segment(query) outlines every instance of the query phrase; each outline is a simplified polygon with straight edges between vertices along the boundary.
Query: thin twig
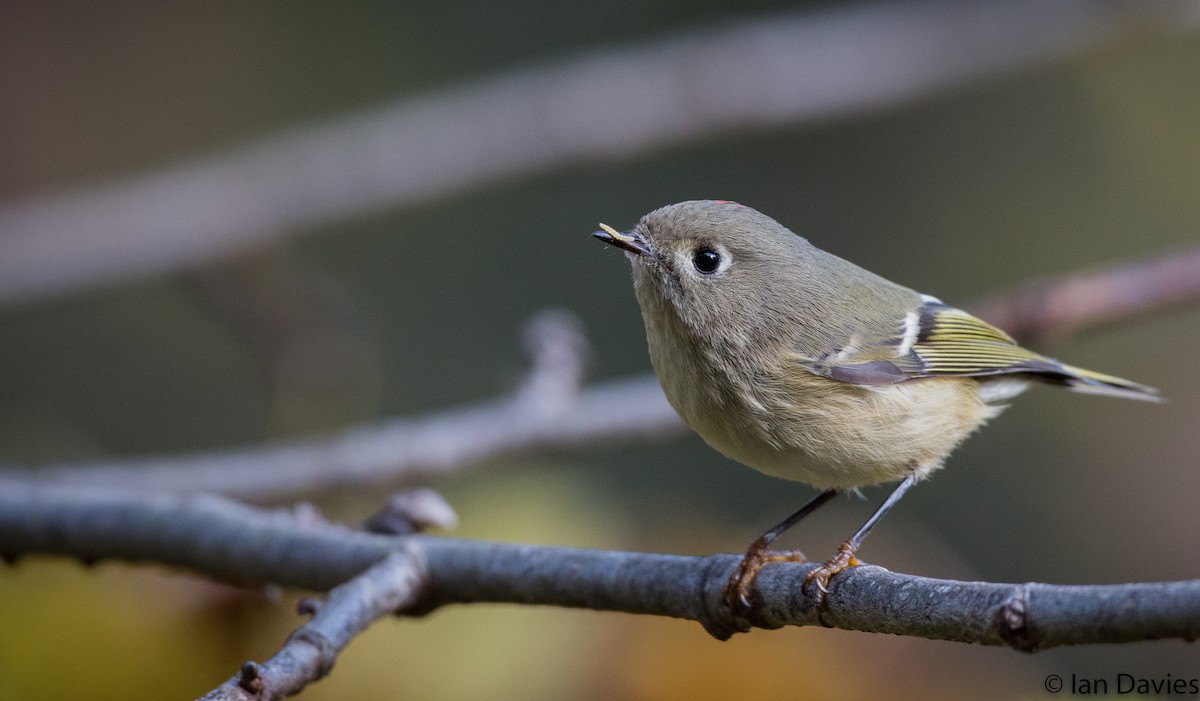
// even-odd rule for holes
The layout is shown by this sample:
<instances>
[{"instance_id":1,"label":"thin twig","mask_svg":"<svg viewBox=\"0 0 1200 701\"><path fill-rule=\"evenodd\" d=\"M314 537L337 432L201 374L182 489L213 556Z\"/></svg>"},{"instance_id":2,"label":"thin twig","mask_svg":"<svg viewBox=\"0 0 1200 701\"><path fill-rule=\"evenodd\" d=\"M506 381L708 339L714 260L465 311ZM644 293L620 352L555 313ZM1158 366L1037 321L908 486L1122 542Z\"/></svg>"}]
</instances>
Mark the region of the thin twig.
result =
<instances>
[{"instance_id":1,"label":"thin twig","mask_svg":"<svg viewBox=\"0 0 1200 701\"><path fill-rule=\"evenodd\" d=\"M1195 0L1009 0L1002 3L938 1L859 4L755 18L671 35L643 44L612 46L366 110L334 121L272 135L259 142L114 184L44 195L0 207L0 305L74 291L119 280L164 273L255 248L329 222L450 193L496 179L544 171L581 161L616 157L727 132L824 119L892 106L986 77L1112 45L1145 34L1193 32L1200 20Z\"/></svg>"},{"instance_id":2,"label":"thin twig","mask_svg":"<svg viewBox=\"0 0 1200 701\"><path fill-rule=\"evenodd\" d=\"M722 591L739 558L733 555L694 557L532 546L416 536L390 538L356 531L287 512L269 512L213 497L141 495L116 490L0 483L0 553L9 559L26 554L66 554L89 562L108 558L165 563L244 584L273 583L323 591L349 579L398 551L413 559L409 566L427 574L420 590L406 612L419 615L450 603L513 602L668 616L698 621L713 635L723 639L748 626L820 625L802 581L813 564L779 563L766 567L755 582L756 612L752 621L734 621L721 603ZM835 627L1009 647L1030 652L1068 644L1117 643L1151 639L1200 637L1200 581L1107 585L1001 584L940 580L895 573L873 566L860 566L835 577L820 621Z\"/></svg>"},{"instance_id":3,"label":"thin twig","mask_svg":"<svg viewBox=\"0 0 1200 701\"><path fill-rule=\"evenodd\" d=\"M421 587L420 561L406 552L393 552L362 573L331 590L326 601L319 603L309 600L304 603L305 612L314 612L313 618L292 633L282 648L265 663L246 662L235 676L202 698L206 701L269 701L296 694L309 684L327 675L337 656L352 639L377 620L413 604Z\"/></svg>"}]
</instances>

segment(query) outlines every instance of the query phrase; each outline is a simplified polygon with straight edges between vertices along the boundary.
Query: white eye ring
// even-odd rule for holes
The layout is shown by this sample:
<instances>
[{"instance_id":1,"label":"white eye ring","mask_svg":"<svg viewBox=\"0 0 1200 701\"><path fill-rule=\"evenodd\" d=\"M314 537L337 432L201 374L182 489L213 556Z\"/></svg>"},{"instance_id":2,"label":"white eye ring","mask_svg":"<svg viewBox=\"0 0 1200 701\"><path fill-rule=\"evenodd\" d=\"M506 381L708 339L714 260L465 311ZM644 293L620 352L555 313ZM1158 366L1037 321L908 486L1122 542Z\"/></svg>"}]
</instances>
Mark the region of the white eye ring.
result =
<instances>
[{"instance_id":1,"label":"white eye ring","mask_svg":"<svg viewBox=\"0 0 1200 701\"><path fill-rule=\"evenodd\" d=\"M715 277L726 271L732 263L732 259L726 248L717 244L700 243L688 254L688 264L696 274L702 278Z\"/></svg>"}]
</instances>

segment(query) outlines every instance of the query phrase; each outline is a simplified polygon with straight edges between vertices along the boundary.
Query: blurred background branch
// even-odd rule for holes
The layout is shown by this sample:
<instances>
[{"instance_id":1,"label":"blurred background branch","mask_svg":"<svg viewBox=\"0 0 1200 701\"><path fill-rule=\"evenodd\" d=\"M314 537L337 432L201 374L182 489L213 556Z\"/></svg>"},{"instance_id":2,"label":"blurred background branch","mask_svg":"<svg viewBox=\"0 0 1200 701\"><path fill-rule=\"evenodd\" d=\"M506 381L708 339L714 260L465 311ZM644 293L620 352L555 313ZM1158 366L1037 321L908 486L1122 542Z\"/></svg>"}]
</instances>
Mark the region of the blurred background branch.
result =
<instances>
[{"instance_id":1,"label":"blurred background branch","mask_svg":"<svg viewBox=\"0 0 1200 701\"><path fill-rule=\"evenodd\" d=\"M578 320L565 312L553 311L537 315L526 324L525 340L532 366L524 382L512 395L423 417L385 421L378 425L358 427L328 439L317 438L241 450L187 456L4 469L8 478L47 482L118 486L133 490L222 493L252 500L274 500L337 486L367 486L409 482L507 456L562 449L661 440L682 434L684 426L666 401L654 376L638 376L581 387L588 345ZM1140 316L1170 305L1200 298L1200 248L1147 260L1027 283L969 307L1026 342L1065 336L1091 326Z\"/></svg>"},{"instance_id":2,"label":"blurred background branch","mask_svg":"<svg viewBox=\"0 0 1200 701\"><path fill-rule=\"evenodd\" d=\"M1079 331L1121 321L1133 316L1160 311L1175 304L1193 301L1200 295L1200 247L1173 252L1159 257L1091 270L1054 278L1034 280L973 304L972 311L1020 339L1027 341L1049 340L1064 337Z\"/></svg>"},{"instance_id":3,"label":"blurred background branch","mask_svg":"<svg viewBox=\"0 0 1200 701\"><path fill-rule=\"evenodd\" d=\"M315 438L235 451L162 458L3 470L7 477L78 484L121 486L131 490L223 493L250 500L277 499L339 486L368 486L421 479L500 457L577 447L652 440L683 433L683 424L667 403L654 377L636 377L593 384L585 390L580 388L587 345L577 320L563 312L547 312L533 318L527 325L526 339L531 355L531 368L524 382L509 396L422 417L392 420L355 428L331 438Z\"/></svg>"},{"instance_id":4,"label":"blurred background branch","mask_svg":"<svg viewBox=\"0 0 1200 701\"><path fill-rule=\"evenodd\" d=\"M636 152L743 129L832 118L900 104L983 77L1102 48L1138 36L1195 31L1200 13L1194 0L1010 0L1002 3L937 1L868 4L766 16L673 34L650 43L620 46L499 75L304 128L295 128L228 151L116 183L25 198L0 205L0 305L176 270L247 251L324 223L448 194L487 182L598 159L627 157Z\"/></svg>"}]
</instances>

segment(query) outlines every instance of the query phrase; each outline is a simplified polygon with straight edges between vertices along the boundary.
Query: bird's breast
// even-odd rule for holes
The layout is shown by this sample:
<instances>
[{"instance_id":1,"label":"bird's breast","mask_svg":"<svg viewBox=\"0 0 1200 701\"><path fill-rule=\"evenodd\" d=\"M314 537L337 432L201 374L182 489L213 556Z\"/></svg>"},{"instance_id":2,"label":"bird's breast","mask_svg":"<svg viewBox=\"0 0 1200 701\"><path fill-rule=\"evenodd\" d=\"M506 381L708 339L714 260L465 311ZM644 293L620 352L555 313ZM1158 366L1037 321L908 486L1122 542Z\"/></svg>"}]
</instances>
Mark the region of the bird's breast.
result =
<instances>
[{"instance_id":1,"label":"bird's breast","mask_svg":"<svg viewBox=\"0 0 1200 701\"><path fill-rule=\"evenodd\" d=\"M741 363L718 349L674 342L670 335L647 328L652 360L667 399L688 425L716 450L736 461L770 475L827 488L848 488L902 479L913 472L926 473L938 468L946 456L985 419L999 411L980 400L978 382L965 378L941 378L867 388L824 378L801 368L774 363Z\"/></svg>"}]
</instances>

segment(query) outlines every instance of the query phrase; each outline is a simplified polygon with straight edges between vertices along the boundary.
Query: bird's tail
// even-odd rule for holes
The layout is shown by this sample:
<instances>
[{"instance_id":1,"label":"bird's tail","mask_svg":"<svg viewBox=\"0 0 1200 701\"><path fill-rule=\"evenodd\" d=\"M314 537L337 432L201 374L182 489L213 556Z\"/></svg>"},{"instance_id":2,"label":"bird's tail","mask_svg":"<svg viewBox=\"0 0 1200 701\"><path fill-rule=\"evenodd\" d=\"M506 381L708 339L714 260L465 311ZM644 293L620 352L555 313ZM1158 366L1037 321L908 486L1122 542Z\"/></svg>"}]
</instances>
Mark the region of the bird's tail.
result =
<instances>
[{"instance_id":1,"label":"bird's tail","mask_svg":"<svg viewBox=\"0 0 1200 701\"><path fill-rule=\"evenodd\" d=\"M1136 383L1117 377L1063 364L1063 369L1068 372L1063 378L1063 382L1070 390L1082 393L1131 399L1154 402L1164 402L1157 389Z\"/></svg>"}]
</instances>

